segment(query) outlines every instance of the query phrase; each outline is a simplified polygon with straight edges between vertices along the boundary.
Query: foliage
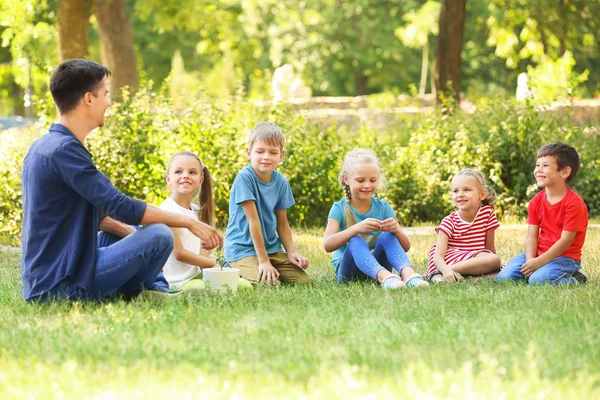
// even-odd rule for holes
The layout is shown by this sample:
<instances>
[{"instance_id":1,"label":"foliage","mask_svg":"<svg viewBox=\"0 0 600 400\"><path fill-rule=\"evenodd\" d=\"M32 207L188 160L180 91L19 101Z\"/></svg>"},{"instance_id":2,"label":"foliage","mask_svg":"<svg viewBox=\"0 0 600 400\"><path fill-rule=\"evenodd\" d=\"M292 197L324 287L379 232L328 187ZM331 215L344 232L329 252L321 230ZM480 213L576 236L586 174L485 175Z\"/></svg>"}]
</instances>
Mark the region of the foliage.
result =
<instances>
[{"instance_id":1,"label":"foliage","mask_svg":"<svg viewBox=\"0 0 600 400\"><path fill-rule=\"evenodd\" d=\"M188 75L201 80L203 93L218 97L225 97L243 92L262 99L270 97L269 82L275 68L289 62L315 95L346 95L369 94L387 91L401 93L418 82L422 56L419 51L435 47L434 42L425 47L424 40L436 36L436 13L439 8L439 0L384 1L380 0L325 1L255 0L125 0L130 12L142 78L154 81L157 88L169 83L178 70L171 62L179 51ZM541 0L534 2L523 0L475 0L467 2L461 84L470 100L513 95L519 73L532 69L542 79L552 81L557 75L555 66L568 64L572 73L563 80L568 97L595 96L599 92L600 75L591 73L600 68L598 45L598 21L594 16L600 14L600 2L584 0ZM0 106L10 112L22 113L25 87L38 96L47 91L47 74L57 62L56 0L5 0L0 3L0 33L3 47L10 52L0 52L0 79L0 92L13 97ZM96 20L92 16L89 32L89 58L100 60L100 42ZM572 61L564 61L567 52Z\"/></svg>"},{"instance_id":2,"label":"foliage","mask_svg":"<svg viewBox=\"0 0 600 400\"><path fill-rule=\"evenodd\" d=\"M576 89L584 82L586 81L589 75L589 71L587 70L580 74L576 73L573 69L575 65L575 61L570 51L566 51L565 54L556 61L546 58L540 61L535 68L529 67L528 72L531 81L530 86L535 94L535 98L538 103L545 104L558 99L571 98L576 93Z\"/></svg>"},{"instance_id":3,"label":"foliage","mask_svg":"<svg viewBox=\"0 0 600 400\"><path fill-rule=\"evenodd\" d=\"M0 235L7 235L12 242L20 235L21 221L21 171L24 158L27 150L33 141L37 136L37 129L22 129L14 128L10 130L0 131L0 141L2 145L0 148L0 187L3 187L0 197Z\"/></svg>"},{"instance_id":4,"label":"foliage","mask_svg":"<svg viewBox=\"0 0 600 400\"><path fill-rule=\"evenodd\" d=\"M6 64L10 66L10 75L0 79L0 91L8 86L13 93L12 85L17 85L22 88L28 88L23 93L38 94L45 92L48 87L47 78L50 65L55 65L58 59L57 48L57 34L54 24L55 17L54 8L56 4L56 0L3 0L0 6L0 20L1 46L9 49L10 61ZM22 109L31 105L29 96L24 105L16 103L13 110L21 112L26 110Z\"/></svg>"},{"instance_id":5,"label":"foliage","mask_svg":"<svg viewBox=\"0 0 600 400\"><path fill-rule=\"evenodd\" d=\"M573 71L576 77L588 71L595 71L598 67L598 21L596 17L600 12L600 3L596 1L578 0L561 1L543 0L532 2L525 0L494 0L489 3L489 17L486 21L490 29L487 43L495 48L495 54L506 61L506 67L523 72L527 66L532 66L552 60L556 61L564 57L568 50L577 62L577 69ZM592 80L586 88L581 88L583 94L592 95L597 89L599 81L597 77L590 77Z\"/></svg>"},{"instance_id":6,"label":"foliage","mask_svg":"<svg viewBox=\"0 0 600 400\"><path fill-rule=\"evenodd\" d=\"M524 217L528 201L537 190L532 172L537 150L544 143L562 141L572 145L580 152L582 168L573 186L587 202L592 217L600 215L600 177L599 173L600 137L596 127L576 126L552 113L522 105L502 102L494 103L471 114L455 113L451 115L432 113L420 119L394 124L390 130L369 128L366 124L354 133L332 124L328 127L316 125L286 106L257 106L237 96L218 102L212 100L189 98L183 109L176 105L162 92L156 93L148 86L134 94L124 93L123 101L111 107L104 127L88 137L87 143L97 165L119 189L128 195L158 204L167 196L164 174L169 157L177 151L189 150L197 153L212 172L217 224L225 226L228 216L229 190L238 171L248 163L244 153L248 130L259 121L272 121L281 126L286 135L286 154L280 170L289 179L297 204L288 211L291 224L323 227L332 203L343 197L337 178L344 154L355 147L370 147L380 156L389 185L380 194L392 204L402 224L409 225L421 222L437 222L453 209L449 196L449 181L456 172L466 166L474 166L482 171L499 196L496 208L500 217ZM19 232L20 210L20 183L18 173L25 150L37 134L6 133L0 160L0 185L7 188L0 197L0 220L3 231L17 236Z\"/></svg>"}]
</instances>

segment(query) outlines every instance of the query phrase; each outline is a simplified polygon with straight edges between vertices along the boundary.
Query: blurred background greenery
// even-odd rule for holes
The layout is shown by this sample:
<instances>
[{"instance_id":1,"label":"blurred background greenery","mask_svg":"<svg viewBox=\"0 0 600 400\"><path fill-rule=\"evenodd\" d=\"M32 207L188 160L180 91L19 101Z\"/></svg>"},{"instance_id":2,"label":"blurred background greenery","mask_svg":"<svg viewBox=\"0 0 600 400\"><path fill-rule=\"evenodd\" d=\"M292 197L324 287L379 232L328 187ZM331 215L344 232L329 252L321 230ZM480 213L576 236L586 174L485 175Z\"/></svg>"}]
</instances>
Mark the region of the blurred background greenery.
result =
<instances>
[{"instance_id":1,"label":"blurred background greenery","mask_svg":"<svg viewBox=\"0 0 600 400\"><path fill-rule=\"evenodd\" d=\"M578 100L600 95L598 23L600 1L578 0L319 0L1 0L0 7L0 115L30 117L41 122L27 129L0 131L0 235L16 241L20 232L21 206L20 172L23 157L32 141L44 133L56 114L48 89L48 76L61 60L82 56L110 66L114 105L104 127L86 141L98 166L124 193L157 204L165 197L164 168L170 155L183 149L197 152L210 169L215 181L216 219L220 227L226 223L229 188L237 172L247 162L243 151L248 130L261 119L279 123L288 137L286 158L281 168L290 180L297 204L289 213L293 225L323 227L331 204L343 196L336 179L344 153L357 146L373 148L381 158L390 186L381 193L394 207L402 224L436 223L453 208L448 195L448 179L465 165L480 168L498 193L497 213L505 221L523 221L528 200L537 191L532 173L536 150L544 143L559 140L575 145L582 157L582 169L573 186L584 197L594 218L600 215L600 139L598 133L600 106L573 106ZM274 101L272 78L289 64L314 98L308 103ZM528 75L527 101L516 102L517 79L522 72Z\"/></svg>"},{"instance_id":2,"label":"blurred background greenery","mask_svg":"<svg viewBox=\"0 0 600 400\"><path fill-rule=\"evenodd\" d=\"M600 65L598 46L600 2L596 0L441 0L132 0L3 0L0 4L0 115L36 116L39 112L36 100L47 92L48 74L60 60L77 57L87 58L102 62L112 68L115 93L124 85L138 87L139 83L152 80L156 89L167 88L173 97L190 96L200 93L219 98L242 92L251 99L271 99L271 77L277 67L289 63L315 96L352 96L379 93L431 93L438 77L438 91L444 91L448 81L471 101L502 96L514 96L519 73L528 72L531 84L540 100L549 101L563 97L594 97L600 93L600 74L594 73Z\"/></svg>"}]
</instances>

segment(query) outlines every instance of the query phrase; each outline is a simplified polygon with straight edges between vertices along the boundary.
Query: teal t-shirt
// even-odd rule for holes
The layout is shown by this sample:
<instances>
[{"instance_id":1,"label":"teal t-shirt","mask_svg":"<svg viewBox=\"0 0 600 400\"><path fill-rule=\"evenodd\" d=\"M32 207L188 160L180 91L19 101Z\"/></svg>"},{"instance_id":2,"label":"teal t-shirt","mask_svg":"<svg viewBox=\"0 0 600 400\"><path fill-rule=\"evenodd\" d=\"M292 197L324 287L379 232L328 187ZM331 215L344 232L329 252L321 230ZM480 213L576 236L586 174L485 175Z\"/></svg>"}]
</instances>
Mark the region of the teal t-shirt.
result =
<instances>
[{"instance_id":1,"label":"teal t-shirt","mask_svg":"<svg viewBox=\"0 0 600 400\"><path fill-rule=\"evenodd\" d=\"M249 225L241 203L245 201L255 201L261 225L263 237L267 253L271 254L283 251L283 247L277 233L277 221L275 209L287 209L294 205L295 203L288 180L277 171L273 171L271 181L267 183L262 182L257 176L250 164L238 173L231 188L229 206L229 218L224 241L225 255L228 262L233 262L249 256L257 256L249 230Z\"/></svg>"},{"instance_id":2,"label":"teal t-shirt","mask_svg":"<svg viewBox=\"0 0 600 400\"><path fill-rule=\"evenodd\" d=\"M359 223L368 218L374 218L380 220L384 220L390 218L395 217L395 213L391 206L385 200L374 197L372 197L371 206L370 210L364 214L359 212L350 205L353 213L354 213L357 223ZM329 213L328 218L334 218L340 225L339 233L340 232L346 229L343 216L343 210L347 200L345 198L333 204ZM334 251L332 263L335 266L336 274L343 255L347 247L346 243L338 249ZM377 238L381 233L381 231L377 231L375 232L371 232L372 240L368 241L372 250Z\"/></svg>"}]
</instances>

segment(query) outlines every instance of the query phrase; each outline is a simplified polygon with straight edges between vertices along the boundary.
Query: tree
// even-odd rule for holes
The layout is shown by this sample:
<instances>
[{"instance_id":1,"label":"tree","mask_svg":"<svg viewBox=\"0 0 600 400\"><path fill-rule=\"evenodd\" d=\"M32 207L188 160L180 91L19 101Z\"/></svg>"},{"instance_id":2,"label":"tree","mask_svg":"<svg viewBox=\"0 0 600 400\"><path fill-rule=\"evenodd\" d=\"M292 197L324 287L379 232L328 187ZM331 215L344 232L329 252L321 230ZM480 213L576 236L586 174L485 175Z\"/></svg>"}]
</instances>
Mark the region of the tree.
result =
<instances>
[{"instance_id":1,"label":"tree","mask_svg":"<svg viewBox=\"0 0 600 400\"><path fill-rule=\"evenodd\" d=\"M92 0L58 0L57 9L57 21L59 52L59 61L75 58L85 58L88 53L88 37L89 19L91 14L92 4Z\"/></svg>"},{"instance_id":2,"label":"tree","mask_svg":"<svg viewBox=\"0 0 600 400\"><path fill-rule=\"evenodd\" d=\"M127 86L137 89L139 82L139 77L137 67L137 62L134 44L134 39L133 28L129 19L129 13L124 0L94 0L95 9L94 12L99 27L102 50L103 62L111 70L110 89L112 93L118 97L119 91L122 87Z\"/></svg>"},{"instance_id":3,"label":"tree","mask_svg":"<svg viewBox=\"0 0 600 400\"><path fill-rule=\"evenodd\" d=\"M439 22L439 34L436 48L435 85L436 98L440 99L444 95L448 95L451 90L453 96L458 102L458 98L461 88L460 84L461 70L461 54L463 46L463 38L466 4L466 0L442 0Z\"/></svg>"},{"instance_id":4,"label":"tree","mask_svg":"<svg viewBox=\"0 0 600 400\"><path fill-rule=\"evenodd\" d=\"M422 48L423 53L422 58L421 75L419 89L419 94L424 95L426 91L427 74L429 59L429 35L438 35L440 8L440 2L429 0L417 11L411 10L403 16L403 20L407 22L407 25L396 29L395 34L398 36L405 46L411 47Z\"/></svg>"},{"instance_id":5,"label":"tree","mask_svg":"<svg viewBox=\"0 0 600 400\"><path fill-rule=\"evenodd\" d=\"M529 68L546 67L553 63L561 62L569 64L567 60L572 58L573 79L578 80L585 76L589 78L585 85L584 91L593 96L598 89L600 74L587 74L600 68L598 49L600 24L597 17L600 13L600 2L585 0L537 0L533 2L525 0L491 0L488 6L488 16L486 20L490 30L488 44L494 47L495 55L503 59L507 68L521 73Z\"/></svg>"}]
</instances>

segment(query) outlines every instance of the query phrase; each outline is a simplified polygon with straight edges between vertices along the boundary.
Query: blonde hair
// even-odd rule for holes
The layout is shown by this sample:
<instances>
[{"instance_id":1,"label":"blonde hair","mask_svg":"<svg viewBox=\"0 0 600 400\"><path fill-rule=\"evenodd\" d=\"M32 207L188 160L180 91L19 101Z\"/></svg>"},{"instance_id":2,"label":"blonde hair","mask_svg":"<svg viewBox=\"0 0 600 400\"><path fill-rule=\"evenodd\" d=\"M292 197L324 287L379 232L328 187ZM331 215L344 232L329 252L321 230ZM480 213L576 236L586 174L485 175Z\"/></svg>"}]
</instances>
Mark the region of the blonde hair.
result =
<instances>
[{"instance_id":1,"label":"blonde hair","mask_svg":"<svg viewBox=\"0 0 600 400\"><path fill-rule=\"evenodd\" d=\"M280 127L273 123L267 122L262 122L255 125L250 132L248 146L248 150L251 150L256 141L262 141L270 145L275 146L279 146L281 150L283 150L285 141L284 135Z\"/></svg>"},{"instance_id":2,"label":"blonde hair","mask_svg":"<svg viewBox=\"0 0 600 400\"><path fill-rule=\"evenodd\" d=\"M346 228L347 228L357 223L356 218L351 208L351 193L349 185L345 181L345 179L349 179L357 166L363 164L374 164L378 170L378 186L385 187L387 182L381 173L381 164L379 159L373 151L366 149L358 148L347 153L344 159L343 165L338 178L338 181L343 188L346 199L344 207L344 223Z\"/></svg>"},{"instance_id":3,"label":"blonde hair","mask_svg":"<svg viewBox=\"0 0 600 400\"><path fill-rule=\"evenodd\" d=\"M212 187L212 181L210 173L207 167L206 167L195 153L186 151L182 151L174 154L169 160L166 173L169 174L173 160L180 156L188 156L194 158L199 162L203 177L203 181L199 191L197 191L192 201L198 204L199 208L197 214L199 220L212 226L214 221L214 205Z\"/></svg>"},{"instance_id":4,"label":"blonde hair","mask_svg":"<svg viewBox=\"0 0 600 400\"><path fill-rule=\"evenodd\" d=\"M459 176L468 176L474 178L478 185L481 190L486 190L486 198L482 202L482 204L487 205L492 205L496 202L497 196L495 190L491 187L487 185L485 178L481 172L476 169L466 167L468 168L464 168L455 175L455 178Z\"/></svg>"}]
</instances>

